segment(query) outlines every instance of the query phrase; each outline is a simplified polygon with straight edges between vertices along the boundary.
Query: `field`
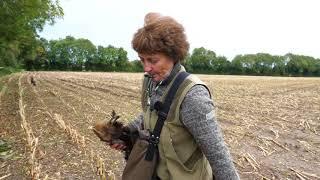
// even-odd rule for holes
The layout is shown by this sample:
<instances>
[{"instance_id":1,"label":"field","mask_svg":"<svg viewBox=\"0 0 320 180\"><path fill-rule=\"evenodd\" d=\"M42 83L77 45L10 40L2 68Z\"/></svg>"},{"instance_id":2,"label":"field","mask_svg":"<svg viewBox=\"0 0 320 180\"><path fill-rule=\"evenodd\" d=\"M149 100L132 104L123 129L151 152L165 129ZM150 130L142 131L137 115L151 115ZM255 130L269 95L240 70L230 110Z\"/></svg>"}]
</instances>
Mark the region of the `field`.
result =
<instances>
[{"instance_id":1,"label":"field","mask_svg":"<svg viewBox=\"0 0 320 180\"><path fill-rule=\"evenodd\" d=\"M109 148L96 137L90 128L95 121L109 118L113 109L120 115L123 122L128 122L136 116L140 110L141 73L97 73L75 72L25 72L3 77L0 81L0 179L119 179L124 166L123 154ZM219 76L199 75L200 79L207 83L213 94L219 123L224 134L225 140L231 152L235 164L242 179L320 179L320 78L270 77ZM31 84L32 76L35 81L35 85Z\"/></svg>"}]
</instances>

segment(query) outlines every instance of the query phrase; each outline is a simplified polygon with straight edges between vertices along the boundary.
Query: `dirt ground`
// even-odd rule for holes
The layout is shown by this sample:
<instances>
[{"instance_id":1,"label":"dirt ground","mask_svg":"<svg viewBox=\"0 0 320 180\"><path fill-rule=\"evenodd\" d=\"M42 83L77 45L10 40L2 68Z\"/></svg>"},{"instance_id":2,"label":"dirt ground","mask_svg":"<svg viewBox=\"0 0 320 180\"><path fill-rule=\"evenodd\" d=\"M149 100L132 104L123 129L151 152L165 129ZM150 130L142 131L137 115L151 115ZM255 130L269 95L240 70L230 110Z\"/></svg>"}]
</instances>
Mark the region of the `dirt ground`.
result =
<instances>
[{"instance_id":1,"label":"dirt ground","mask_svg":"<svg viewBox=\"0 0 320 180\"><path fill-rule=\"evenodd\" d=\"M133 119L140 111L141 73L97 73L75 72L26 72L3 77L0 82L0 179L120 179L124 164L123 154L111 149L99 140L92 131L91 127L95 121L110 118L110 114L113 109L120 115L123 122L127 122ZM220 76L198 75L212 91L217 113L218 119L235 164L242 179L320 179L320 78L266 77L228 76ZM30 83L33 77L35 84Z\"/></svg>"}]
</instances>

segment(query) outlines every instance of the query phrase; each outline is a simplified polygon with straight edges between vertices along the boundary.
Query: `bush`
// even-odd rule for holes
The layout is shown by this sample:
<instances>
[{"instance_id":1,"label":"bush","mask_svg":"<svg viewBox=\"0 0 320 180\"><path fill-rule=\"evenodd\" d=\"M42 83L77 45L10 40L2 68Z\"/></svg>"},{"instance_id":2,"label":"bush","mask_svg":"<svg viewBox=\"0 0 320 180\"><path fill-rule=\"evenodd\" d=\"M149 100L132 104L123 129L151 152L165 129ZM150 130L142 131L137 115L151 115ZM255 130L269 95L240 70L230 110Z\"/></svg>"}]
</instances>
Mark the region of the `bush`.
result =
<instances>
[{"instance_id":1,"label":"bush","mask_svg":"<svg viewBox=\"0 0 320 180\"><path fill-rule=\"evenodd\" d=\"M0 67L0 77L10 74L22 71L21 69L18 69L10 67Z\"/></svg>"}]
</instances>

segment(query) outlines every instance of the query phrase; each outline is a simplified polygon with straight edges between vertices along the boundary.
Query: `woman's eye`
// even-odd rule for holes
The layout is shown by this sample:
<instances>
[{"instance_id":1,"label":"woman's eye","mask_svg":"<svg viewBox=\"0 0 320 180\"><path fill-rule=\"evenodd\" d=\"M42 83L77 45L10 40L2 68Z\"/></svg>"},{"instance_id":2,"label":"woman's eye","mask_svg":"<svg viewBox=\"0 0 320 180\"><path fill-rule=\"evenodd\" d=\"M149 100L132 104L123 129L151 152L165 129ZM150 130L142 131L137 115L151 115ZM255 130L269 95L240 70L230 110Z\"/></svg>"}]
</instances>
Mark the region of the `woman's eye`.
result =
<instances>
[{"instance_id":1,"label":"woman's eye","mask_svg":"<svg viewBox=\"0 0 320 180\"><path fill-rule=\"evenodd\" d=\"M156 64L158 61L158 59L155 59L151 60L152 65L153 64Z\"/></svg>"}]
</instances>

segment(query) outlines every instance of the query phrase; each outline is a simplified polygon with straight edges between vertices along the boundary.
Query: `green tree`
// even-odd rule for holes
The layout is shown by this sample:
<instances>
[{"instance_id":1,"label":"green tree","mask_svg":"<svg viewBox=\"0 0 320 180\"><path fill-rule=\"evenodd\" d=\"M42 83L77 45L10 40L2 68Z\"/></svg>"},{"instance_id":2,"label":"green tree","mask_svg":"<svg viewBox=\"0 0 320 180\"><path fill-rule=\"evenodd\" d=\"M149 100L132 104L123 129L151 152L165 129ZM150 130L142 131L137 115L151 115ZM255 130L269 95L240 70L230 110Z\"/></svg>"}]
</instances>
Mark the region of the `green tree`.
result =
<instances>
[{"instance_id":1,"label":"green tree","mask_svg":"<svg viewBox=\"0 0 320 180\"><path fill-rule=\"evenodd\" d=\"M32 55L35 57L31 57L29 58L25 57L24 64L25 68L28 70L46 70L49 68L49 64L47 56L47 50L48 42L46 39L42 38L40 38L35 41L32 47L35 48L35 51L32 51L32 52L36 53Z\"/></svg>"},{"instance_id":2,"label":"green tree","mask_svg":"<svg viewBox=\"0 0 320 180\"><path fill-rule=\"evenodd\" d=\"M26 61L35 60L37 47L35 44L37 40L38 35L38 31L41 31L46 23L54 24L55 19L63 16L63 10L59 5L58 1L48 0L30 0L26 1L6 0L1 0L0 3L0 64L6 66L16 66L26 60Z\"/></svg>"},{"instance_id":3,"label":"green tree","mask_svg":"<svg viewBox=\"0 0 320 180\"><path fill-rule=\"evenodd\" d=\"M134 60L129 62L129 67L128 71L135 72L143 72L143 66L140 60Z\"/></svg>"},{"instance_id":4,"label":"green tree","mask_svg":"<svg viewBox=\"0 0 320 180\"><path fill-rule=\"evenodd\" d=\"M273 71L272 75L280 76L284 76L288 75L287 69L286 66L288 62L288 59L284 56L273 56L274 60L274 63L272 69Z\"/></svg>"},{"instance_id":5,"label":"green tree","mask_svg":"<svg viewBox=\"0 0 320 180\"><path fill-rule=\"evenodd\" d=\"M213 72L219 74L229 74L229 71L231 67L231 62L227 60L227 58L223 56L218 56L212 63L213 68Z\"/></svg>"},{"instance_id":6,"label":"green tree","mask_svg":"<svg viewBox=\"0 0 320 180\"><path fill-rule=\"evenodd\" d=\"M109 71L125 71L130 66L128 60L127 56L127 52L122 48L117 48L113 46L109 45L108 47L98 46L96 55L94 60L93 60L89 63L88 64L92 70Z\"/></svg>"},{"instance_id":7,"label":"green tree","mask_svg":"<svg viewBox=\"0 0 320 180\"><path fill-rule=\"evenodd\" d=\"M50 62L50 67L53 67L53 69L66 70L84 70L85 64L89 64L86 62L91 62L95 57L96 51L96 47L89 40L81 38L79 39L75 39L75 38L71 36L67 36L65 39L55 40L50 41L49 43L48 54L48 58Z\"/></svg>"},{"instance_id":8,"label":"green tree","mask_svg":"<svg viewBox=\"0 0 320 180\"><path fill-rule=\"evenodd\" d=\"M296 76L311 76L315 74L317 74L317 63L318 63L316 59L312 57L308 56L301 55L287 54L286 56L289 60L289 62L287 64L288 73L291 75Z\"/></svg>"},{"instance_id":9,"label":"green tree","mask_svg":"<svg viewBox=\"0 0 320 180\"><path fill-rule=\"evenodd\" d=\"M200 73L208 73L213 72L213 63L216 59L216 55L215 52L206 49L202 47L198 48L195 48L192 53L190 57L187 60L187 68L188 66L191 71L191 72Z\"/></svg>"},{"instance_id":10,"label":"green tree","mask_svg":"<svg viewBox=\"0 0 320 180\"><path fill-rule=\"evenodd\" d=\"M231 74L242 74L243 72L242 64L241 63L241 59L242 55L236 55L233 59L231 63L231 66L230 70Z\"/></svg>"},{"instance_id":11,"label":"green tree","mask_svg":"<svg viewBox=\"0 0 320 180\"><path fill-rule=\"evenodd\" d=\"M70 48L71 48L70 52L72 52L72 69L75 70L84 70L84 68L85 62L89 61L94 58L96 51L96 47L87 39L79 38L81 39L78 39L72 44Z\"/></svg>"},{"instance_id":12,"label":"green tree","mask_svg":"<svg viewBox=\"0 0 320 180\"><path fill-rule=\"evenodd\" d=\"M235 57L232 61L232 73L235 74L253 74L253 67L256 61L254 56L250 54L248 55L239 55L235 56Z\"/></svg>"},{"instance_id":13,"label":"green tree","mask_svg":"<svg viewBox=\"0 0 320 180\"><path fill-rule=\"evenodd\" d=\"M285 67L286 63L284 58L280 56L273 56L267 53L258 53L256 54L237 55L234 59L233 58L231 72L234 74L238 74L257 75L285 75Z\"/></svg>"},{"instance_id":14,"label":"green tree","mask_svg":"<svg viewBox=\"0 0 320 180\"><path fill-rule=\"evenodd\" d=\"M255 63L253 67L253 71L255 75L272 75L272 69L274 65L274 59L272 55L265 53L258 53L257 55L256 53Z\"/></svg>"}]
</instances>

